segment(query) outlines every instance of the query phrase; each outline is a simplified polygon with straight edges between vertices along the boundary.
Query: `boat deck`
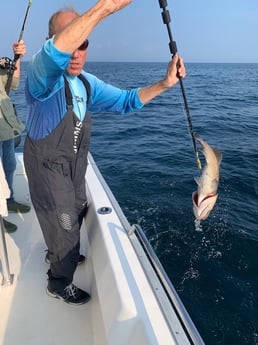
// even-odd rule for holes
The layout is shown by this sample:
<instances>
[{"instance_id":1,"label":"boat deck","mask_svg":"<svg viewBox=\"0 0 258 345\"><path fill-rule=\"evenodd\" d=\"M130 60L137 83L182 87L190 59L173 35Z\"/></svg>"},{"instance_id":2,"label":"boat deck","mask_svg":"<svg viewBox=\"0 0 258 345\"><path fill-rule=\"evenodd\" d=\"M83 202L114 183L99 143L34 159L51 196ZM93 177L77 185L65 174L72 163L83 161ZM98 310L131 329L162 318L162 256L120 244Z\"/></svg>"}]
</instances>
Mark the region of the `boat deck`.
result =
<instances>
[{"instance_id":1,"label":"boat deck","mask_svg":"<svg viewBox=\"0 0 258 345\"><path fill-rule=\"evenodd\" d=\"M48 266L45 262L46 247L33 207L28 214L9 214L6 219L18 225L18 231L5 235L9 260L10 272L13 276L13 283L9 285L1 285L2 276L4 271L0 260L0 345L143 345L204 345L182 304L180 308L184 319L189 319L188 328L196 340L192 343L174 307L178 300L172 305L160 281L136 235L130 232L130 226L90 155L89 166L87 172L87 190L90 206L81 230L81 254L86 255L86 262L78 266L74 278L74 284L92 294L89 303L78 306L69 305L59 300L49 297L46 293ZM16 171L14 183L16 201L30 204L28 185L24 171L22 155L17 155L18 167Z\"/></svg>"},{"instance_id":2,"label":"boat deck","mask_svg":"<svg viewBox=\"0 0 258 345\"><path fill-rule=\"evenodd\" d=\"M55 345L60 344L64 345L68 344L79 345L85 344L89 345L94 344L91 310L95 308L96 301L97 297L93 295L91 299L87 304L80 306L72 306L48 296L45 291L47 284L47 275L48 265L44 262L46 246L33 209L27 214L12 214L6 219L18 225L18 230L14 233L6 235L7 246L9 254L10 271L14 276L13 284L8 286L0 286L0 308L1 312L0 333L0 345L12 345L16 344L29 345ZM92 271L92 267L90 254L87 250L87 240L85 224L82 228L82 241L81 252L87 255L87 261L78 267L75 274L74 283L78 286L91 293Z\"/></svg>"}]
</instances>

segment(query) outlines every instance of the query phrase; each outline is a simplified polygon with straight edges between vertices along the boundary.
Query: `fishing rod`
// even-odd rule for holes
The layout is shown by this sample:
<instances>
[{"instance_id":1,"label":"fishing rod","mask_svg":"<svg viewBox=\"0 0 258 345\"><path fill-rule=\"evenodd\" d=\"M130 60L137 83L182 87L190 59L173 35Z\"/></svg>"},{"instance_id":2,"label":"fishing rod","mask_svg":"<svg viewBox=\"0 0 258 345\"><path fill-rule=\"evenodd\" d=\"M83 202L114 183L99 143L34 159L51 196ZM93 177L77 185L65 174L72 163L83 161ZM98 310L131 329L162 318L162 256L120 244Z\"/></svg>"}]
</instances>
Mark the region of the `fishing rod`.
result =
<instances>
[{"instance_id":1,"label":"fishing rod","mask_svg":"<svg viewBox=\"0 0 258 345\"><path fill-rule=\"evenodd\" d=\"M169 44L169 48L172 55L174 57L177 52L177 47L176 43L173 39L172 33L170 25L170 20L171 22L169 11L166 9L167 5L167 1L165 0L159 0L159 4L161 9L163 10L162 13L163 23L166 25L170 41ZM186 112L189 128L192 139L197 165L200 170L201 168L201 162L199 158L196 142L193 130L192 121L191 122L190 112L187 100L182 78L180 77L179 76L179 80L183 98L185 110Z\"/></svg>"},{"instance_id":2,"label":"fishing rod","mask_svg":"<svg viewBox=\"0 0 258 345\"><path fill-rule=\"evenodd\" d=\"M5 89L7 94L9 94L11 87L13 76L15 68L16 63L20 56L19 54L15 54L14 56L13 63L13 68L11 68L8 74L8 77ZM25 27L25 26L30 8L32 3L32 0L29 0L25 15L20 33L18 40L19 43L22 39Z\"/></svg>"}]
</instances>

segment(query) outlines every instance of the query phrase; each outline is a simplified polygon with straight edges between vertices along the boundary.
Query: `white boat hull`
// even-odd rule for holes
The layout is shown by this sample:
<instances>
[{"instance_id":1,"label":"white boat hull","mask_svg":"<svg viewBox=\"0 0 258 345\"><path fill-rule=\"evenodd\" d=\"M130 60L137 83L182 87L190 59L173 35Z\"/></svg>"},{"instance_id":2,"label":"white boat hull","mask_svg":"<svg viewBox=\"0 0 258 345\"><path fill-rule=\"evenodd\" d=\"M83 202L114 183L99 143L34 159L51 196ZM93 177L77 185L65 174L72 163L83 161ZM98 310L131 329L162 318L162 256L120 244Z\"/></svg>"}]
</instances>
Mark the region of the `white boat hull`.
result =
<instances>
[{"instance_id":1,"label":"white boat hull","mask_svg":"<svg viewBox=\"0 0 258 345\"><path fill-rule=\"evenodd\" d=\"M87 261L76 269L74 280L75 284L91 293L92 298L87 304L80 306L72 306L47 296L45 292L48 266L44 261L46 247L33 209L27 214L10 214L7 219L19 226L15 233L5 235L7 246L10 270L14 277L13 283L0 286L0 345L87 345L158 345L191 344L180 319L172 306L160 281L134 232L129 235L130 226L115 199L98 170L92 158L89 154L89 165L86 178L88 198L90 206L84 223L81 230L81 253L86 255ZM29 191L23 165L23 158L20 153L17 157L19 163L15 177L15 198L21 202L30 203ZM203 344L199 337L195 344Z\"/></svg>"}]
</instances>

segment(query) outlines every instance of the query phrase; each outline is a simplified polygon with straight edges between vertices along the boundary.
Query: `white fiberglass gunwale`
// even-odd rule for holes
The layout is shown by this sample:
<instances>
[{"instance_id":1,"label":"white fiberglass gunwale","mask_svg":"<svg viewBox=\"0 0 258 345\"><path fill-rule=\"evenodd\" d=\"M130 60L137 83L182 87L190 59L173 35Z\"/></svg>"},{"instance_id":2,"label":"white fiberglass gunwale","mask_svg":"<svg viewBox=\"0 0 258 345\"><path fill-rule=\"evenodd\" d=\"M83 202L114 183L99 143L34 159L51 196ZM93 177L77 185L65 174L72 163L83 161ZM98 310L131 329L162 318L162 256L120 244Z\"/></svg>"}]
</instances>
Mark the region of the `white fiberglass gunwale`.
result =
<instances>
[{"instance_id":1,"label":"white fiberglass gunwale","mask_svg":"<svg viewBox=\"0 0 258 345\"><path fill-rule=\"evenodd\" d=\"M47 296L45 292L48 266L44 261L46 247L33 209L27 214L10 214L7 219L18 225L18 230L12 234L5 234L10 268L14 278L13 283L8 286L0 286L0 308L1 312L0 329L0 345L61 345L71 344L76 345L122 345L173 345L204 344L183 307L183 314L190 323L193 333L193 340L190 340L179 316L170 302L153 266L136 234L133 230L99 171L91 155L89 153L89 164L86 177L87 190L90 206L81 231L81 253L87 256L86 263L77 267L73 283L90 292L92 298L87 304L80 306L72 306ZM27 181L24 171L22 154L17 154L18 165L14 184L17 201L30 203ZM176 294L176 300L181 308L181 302ZM0 284L2 272L0 268Z\"/></svg>"}]
</instances>

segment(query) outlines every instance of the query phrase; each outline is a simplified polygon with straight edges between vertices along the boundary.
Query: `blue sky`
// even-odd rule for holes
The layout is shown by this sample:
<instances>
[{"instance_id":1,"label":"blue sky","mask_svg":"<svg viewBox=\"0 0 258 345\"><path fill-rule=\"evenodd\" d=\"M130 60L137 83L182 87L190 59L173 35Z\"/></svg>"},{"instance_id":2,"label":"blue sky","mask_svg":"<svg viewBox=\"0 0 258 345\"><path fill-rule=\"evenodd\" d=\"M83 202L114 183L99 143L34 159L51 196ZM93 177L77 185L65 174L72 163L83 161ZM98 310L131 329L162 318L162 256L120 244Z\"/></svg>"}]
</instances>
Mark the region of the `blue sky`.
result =
<instances>
[{"instance_id":1,"label":"blue sky","mask_svg":"<svg viewBox=\"0 0 258 345\"><path fill-rule=\"evenodd\" d=\"M170 12L173 37L177 44L178 50L186 62L258 62L258 0L218 0L214 1L202 0L168 0L167 8ZM149 61L166 62L171 58L168 46L169 40L165 24L163 24L158 0L134 0L128 7L111 16L100 24L91 35L88 56L88 61ZM66 5L72 5L81 13L94 4L95 0L33 0L23 36L27 46L27 54L26 59L30 59L33 53L39 49L46 37L48 20L53 12ZM24 0L8 0L1 3L1 25L0 34L1 56L12 56L11 44L18 39L28 2Z\"/></svg>"}]
</instances>

